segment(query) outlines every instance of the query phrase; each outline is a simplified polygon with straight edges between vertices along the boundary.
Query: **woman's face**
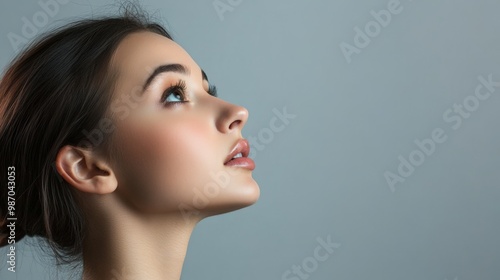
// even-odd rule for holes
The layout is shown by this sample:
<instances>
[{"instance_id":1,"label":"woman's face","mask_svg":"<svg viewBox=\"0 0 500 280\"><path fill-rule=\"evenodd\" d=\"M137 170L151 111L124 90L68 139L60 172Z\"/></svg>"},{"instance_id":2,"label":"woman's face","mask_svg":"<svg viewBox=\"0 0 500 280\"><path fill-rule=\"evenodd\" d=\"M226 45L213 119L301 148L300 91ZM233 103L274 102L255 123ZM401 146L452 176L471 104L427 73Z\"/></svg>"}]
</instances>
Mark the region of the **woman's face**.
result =
<instances>
[{"instance_id":1,"label":"woman's face","mask_svg":"<svg viewBox=\"0 0 500 280\"><path fill-rule=\"evenodd\" d=\"M151 32L142 32L129 35L119 45L112 59L111 66L119 72L110 110L113 115L114 130L112 167L118 182L117 194L140 211L165 212L181 212L187 217L189 211L201 214L202 217L235 210L255 203L261 194L258 185L252 177L252 168L229 166L224 164L228 156L239 140L243 139L241 131L248 118L248 111L243 107L231 104L208 93L209 85L200 68L184 49L170 39ZM161 67L158 75L151 78L153 73L160 65L181 65ZM150 84L142 91L148 80Z\"/></svg>"}]
</instances>

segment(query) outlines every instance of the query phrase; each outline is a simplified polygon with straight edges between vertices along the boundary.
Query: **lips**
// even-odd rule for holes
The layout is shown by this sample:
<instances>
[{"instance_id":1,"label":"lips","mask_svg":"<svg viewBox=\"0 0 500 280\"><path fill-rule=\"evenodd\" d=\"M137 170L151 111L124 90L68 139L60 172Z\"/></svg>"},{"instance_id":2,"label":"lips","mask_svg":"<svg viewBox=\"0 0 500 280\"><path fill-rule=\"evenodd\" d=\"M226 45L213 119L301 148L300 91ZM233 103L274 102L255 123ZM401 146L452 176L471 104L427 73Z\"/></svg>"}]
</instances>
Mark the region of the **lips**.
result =
<instances>
[{"instance_id":1,"label":"lips","mask_svg":"<svg viewBox=\"0 0 500 280\"><path fill-rule=\"evenodd\" d=\"M248 141L245 139L240 139L233 148L229 154L224 161L224 165L229 166L241 167L252 170L255 168L255 164L251 158L248 158L250 147ZM241 157L238 155L241 154Z\"/></svg>"}]
</instances>

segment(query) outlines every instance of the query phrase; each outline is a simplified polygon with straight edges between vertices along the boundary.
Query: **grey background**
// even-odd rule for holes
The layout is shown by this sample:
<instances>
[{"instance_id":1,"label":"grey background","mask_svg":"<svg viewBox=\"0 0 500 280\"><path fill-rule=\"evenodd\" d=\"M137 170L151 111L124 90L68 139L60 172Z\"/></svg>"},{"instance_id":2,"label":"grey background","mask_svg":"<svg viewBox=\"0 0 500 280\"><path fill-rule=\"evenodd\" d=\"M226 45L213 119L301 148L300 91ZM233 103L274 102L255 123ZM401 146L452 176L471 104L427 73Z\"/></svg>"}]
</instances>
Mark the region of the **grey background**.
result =
<instances>
[{"instance_id":1,"label":"grey background","mask_svg":"<svg viewBox=\"0 0 500 280\"><path fill-rule=\"evenodd\" d=\"M388 8L388 0L364 1L306 1L220 0L233 8L219 16L212 1L140 1L147 10L162 18L174 37L206 71L223 99L245 106L251 113L243 134L246 138L255 137L265 148L253 155L257 165L253 175L261 187L261 199L251 207L202 221L193 232L181 279L281 279L285 271L311 260L318 245L317 238L330 239L341 245L308 275L309 279L424 279L431 280L500 279L500 203L500 152L498 145L500 138L500 87L478 106L456 131L442 117L446 111L473 95L480 75L500 82L500 16L500 2L491 0L471 1L460 0L420 1L401 0L401 13L392 15L391 21L348 63L340 48L342 42L354 45L355 27L363 28L374 19L370 12ZM16 52L7 37L10 31L20 35L24 17L31 19L36 12L43 10L37 1L3 1L0 5L0 63L4 68ZM0 279L67 279L64 271L54 269L48 261L40 260L37 252L23 240L18 249L17 274L6 271L6 250L1 250ZM408 159L411 152L418 149L414 141L429 138L435 128L441 128L447 137L404 182L396 184L392 191L383 175L387 171L398 174L399 154ZM75 19L117 11L106 1L71 0L68 4L60 5L60 10L40 32ZM281 131L271 131L269 123L275 116L273 109L283 111L296 115Z\"/></svg>"}]
</instances>

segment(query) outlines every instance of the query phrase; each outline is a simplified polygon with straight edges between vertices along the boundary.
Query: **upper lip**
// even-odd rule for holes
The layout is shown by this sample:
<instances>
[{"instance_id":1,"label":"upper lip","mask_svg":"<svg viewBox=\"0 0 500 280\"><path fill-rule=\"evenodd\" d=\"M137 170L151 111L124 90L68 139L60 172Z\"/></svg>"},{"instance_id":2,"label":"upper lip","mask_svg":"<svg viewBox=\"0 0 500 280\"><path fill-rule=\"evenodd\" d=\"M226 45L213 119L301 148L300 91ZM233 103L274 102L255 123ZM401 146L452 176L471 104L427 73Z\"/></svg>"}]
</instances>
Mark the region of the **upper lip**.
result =
<instances>
[{"instance_id":1,"label":"upper lip","mask_svg":"<svg viewBox=\"0 0 500 280\"><path fill-rule=\"evenodd\" d=\"M242 155L242 157L248 157L250 148L248 141L245 139L240 139L233 148L230 153L226 158L224 162L224 164L225 164L230 161L233 157L239 153L243 154Z\"/></svg>"}]
</instances>

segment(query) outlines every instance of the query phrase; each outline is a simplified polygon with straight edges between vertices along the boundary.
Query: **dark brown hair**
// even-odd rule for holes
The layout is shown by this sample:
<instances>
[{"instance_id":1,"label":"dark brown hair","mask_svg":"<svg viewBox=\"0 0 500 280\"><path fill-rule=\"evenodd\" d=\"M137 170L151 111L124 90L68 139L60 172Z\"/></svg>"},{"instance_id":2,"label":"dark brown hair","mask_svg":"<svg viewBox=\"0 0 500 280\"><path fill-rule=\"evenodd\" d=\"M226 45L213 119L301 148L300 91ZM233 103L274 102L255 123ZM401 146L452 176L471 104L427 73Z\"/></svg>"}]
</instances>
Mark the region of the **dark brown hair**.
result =
<instances>
[{"instance_id":1,"label":"dark brown hair","mask_svg":"<svg viewBox=\"0 0 500 280\"><path fill-rule=\"evenodd\" d=\"M110 104L116 74L109 66L112 55L124 37L135 32L150 31L172 39L168 32L160 25L149 21L144 13L136 5L122 6L122 16L80 20L58 28L38 39L15 58L7 68L0 82L0 234L7 235L0 238L0 246L4 246L13 241L17 242L26 236L39 236L46 239L58 262L68 264L81 259L82 245L86 226L83 214L75 199L71 186L59 176L54 166L55 159L59 149L66 145L71 145L101 150L109 155L109 140L111 135L106 134L101 145L90 145L85 132L92 131L105 116ZM12 215L17 218L14 234L7 226L7 218ZM14 208L8 208L8 196L14 194L15 203Z\"/></svg>"}]
</instances>

